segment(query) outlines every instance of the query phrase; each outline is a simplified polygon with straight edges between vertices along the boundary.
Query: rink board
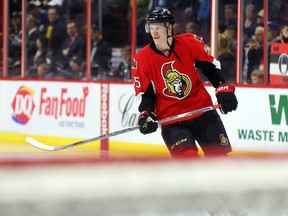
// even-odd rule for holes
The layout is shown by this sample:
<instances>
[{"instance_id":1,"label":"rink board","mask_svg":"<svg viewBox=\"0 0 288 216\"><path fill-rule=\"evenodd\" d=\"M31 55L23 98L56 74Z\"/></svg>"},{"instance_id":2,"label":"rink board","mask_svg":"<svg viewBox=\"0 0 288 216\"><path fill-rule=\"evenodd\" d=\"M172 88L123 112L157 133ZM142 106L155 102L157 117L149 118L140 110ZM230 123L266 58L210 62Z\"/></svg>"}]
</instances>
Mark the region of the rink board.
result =
<instances>
[{"instance_id":1,"label":"rink board","mask_svg":"<svg viewBox=\"0 0 288 216\"><path fill-rule=\"evenodd\" d=\"M60 145L89 138L135 126L137 125L139 98L134 97L134 89L131 83L62 82L36 81L9 81L1 80L0 85L0 130L1 142L27 144L24 140L26 136L31 136L54 145ZM239 102L238 110L226 115L220 114L226 128L232 146L235 151L277 153L288 153L288 99L287 88L257 88L238 86L235 91ZM137 152L137 148L142 151L154 152L153 148L160 150L160 154L167 154L159 129L154 134L143 135L137 130L112 137L108 140L103 140L77 148L82 149L94 150L113 149ZM211 95L212 99L215 103L214 88L207 85L207 89Z\"/></svg>"}]
</instances>

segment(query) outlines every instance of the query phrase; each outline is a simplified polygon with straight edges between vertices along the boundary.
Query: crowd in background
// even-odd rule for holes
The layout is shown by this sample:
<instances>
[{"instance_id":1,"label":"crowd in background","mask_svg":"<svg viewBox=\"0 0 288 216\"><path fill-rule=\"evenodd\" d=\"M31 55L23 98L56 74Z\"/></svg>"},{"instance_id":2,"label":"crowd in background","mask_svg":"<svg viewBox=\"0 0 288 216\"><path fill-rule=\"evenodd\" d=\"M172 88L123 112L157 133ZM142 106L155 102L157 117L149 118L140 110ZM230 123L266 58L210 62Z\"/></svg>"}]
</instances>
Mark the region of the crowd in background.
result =
<instances>
[{"instance_id":1,"label":"crowd in background","mask_svg":"<svg viewBox=\"0 0 288 216\"><path fill-rule=\"evenodd\" d=\"M48 1L40 0L32 0L27 2L26 15L26 66L25 77L30 78L52 78L75 79L85 79L87 54L86 19L85 11L86 3L84 0L52 0ZM90 28L91 36L91 42L90 59L91 71L90 78L97 80L106 79L127 80L126 69L119 66L129 64L131 53L127 60L127 54L120 60L118 68L112 68L112 47L123 47L131 43L129 39L121 36L128 33L128 29L121 30L121 20L113 10L120 8L121 4L112 4L110 5L103 5L106 9L103 13L103 19L102 30L98 24L98 19L92 19ZM21 64L22 40L22 27L21 0L16 0L9 6L11 13L9 27L9 49L8 53L9 69L8 77L15 77L20 76ZM97 5L97 2L91 1L95 7L92 18L94 17ZM121 67L124 71L119 71ZM128 4L126 6L128 10ZM110 29L107 29L108 25Z\"/></svg>"},{"instance_id":2,"label":"crowd in background","mask_svg":"<svg viewBox=\"0 0 288 216\"><path fill-rule=\"evenodd\" d=\"M86 47L86 17L85 12L86 0L28 0L26 11L26 65L25 78L53 78L76 79L85 79L87 54ZM102 23L99 27L98 0L91 0L91 48L90 53L91 79L97 80L106 79L127 80L131 79L130 71L131 45L131 2L127 0L119 0L103 1L102 10ZM152 0L148 1L137 0L137 47L141 48L150 42L150 37L145 32L145 20L147 13L156 7L165 7L170 9L175 16L174 34L191 33L201 36L209 47L210 43L210 28L211 0ZM261 73L259 80L263 82L263 58L264 18L263 1L246 0L244 6L243 35L244 39L243 50L243 69L242 73L243 83L254 83L254 77ZM223 72L229 82L236 82L237 26L237 0L219 0L217 59L221 62ZM20 76L21 64L21 22L22 18L21 9L21 0L9 1L9 52L8 77ZM274 42L287 43L288 26L287 9L281 6L281 0L277 0L280 7L269 4L268 29L267 37L269 45ZM112 67L113 57L113 50L116 46L122 48L120 59L116 67Z\"/></svg>"}]
</instances>

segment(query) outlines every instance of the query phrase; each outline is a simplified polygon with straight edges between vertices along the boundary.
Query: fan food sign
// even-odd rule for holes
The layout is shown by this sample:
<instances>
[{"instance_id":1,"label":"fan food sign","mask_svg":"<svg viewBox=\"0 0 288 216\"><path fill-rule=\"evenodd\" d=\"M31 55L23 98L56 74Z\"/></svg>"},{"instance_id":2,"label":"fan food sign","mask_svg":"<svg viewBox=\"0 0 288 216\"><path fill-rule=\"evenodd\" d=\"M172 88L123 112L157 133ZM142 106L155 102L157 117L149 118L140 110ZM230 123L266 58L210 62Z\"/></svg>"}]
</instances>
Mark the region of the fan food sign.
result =
<instances>
[{"instance_id":1,"label":"fan food sign","mask_svg":"<svg viewBox=\"0 0 288 216\"><path fill-rule=\"evenodd\" d=\"M26 86L20 86L15 95L11 104L13 113L12 112L12 117L14 121L18 123L23 125L27 124L30 120L32 118L33 114L46 117L51 117L57 120L62 117L67 118L85 118L86 103L89 93L89 87L85 86L78 92L79 96L76 96L70 93L71 89L67 88L54 88L50 87L50 92L47 87L40 88L39 93L39 98L35 98L35 92L33 89Z\"/></svg>"}]
</instances>

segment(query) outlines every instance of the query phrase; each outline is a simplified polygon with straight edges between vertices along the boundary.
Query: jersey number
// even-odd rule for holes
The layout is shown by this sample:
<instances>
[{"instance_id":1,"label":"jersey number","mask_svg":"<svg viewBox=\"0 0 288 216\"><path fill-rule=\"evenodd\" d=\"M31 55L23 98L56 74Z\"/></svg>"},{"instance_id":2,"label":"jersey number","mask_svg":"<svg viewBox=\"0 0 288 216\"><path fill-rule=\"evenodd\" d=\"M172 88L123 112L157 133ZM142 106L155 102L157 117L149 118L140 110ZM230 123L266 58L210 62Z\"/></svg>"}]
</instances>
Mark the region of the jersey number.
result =
<instances>
[{"instance_id":1,"label":"jersey number","mask_svg":"<svg viewBox=\"0 0 288 216\"><path fill-rule=\"evenodd\" d=\"M136 88L140 88L141 86L141 84L139 80L139 77L134 77L134 84Z\"/></svg>"}]
</instances>

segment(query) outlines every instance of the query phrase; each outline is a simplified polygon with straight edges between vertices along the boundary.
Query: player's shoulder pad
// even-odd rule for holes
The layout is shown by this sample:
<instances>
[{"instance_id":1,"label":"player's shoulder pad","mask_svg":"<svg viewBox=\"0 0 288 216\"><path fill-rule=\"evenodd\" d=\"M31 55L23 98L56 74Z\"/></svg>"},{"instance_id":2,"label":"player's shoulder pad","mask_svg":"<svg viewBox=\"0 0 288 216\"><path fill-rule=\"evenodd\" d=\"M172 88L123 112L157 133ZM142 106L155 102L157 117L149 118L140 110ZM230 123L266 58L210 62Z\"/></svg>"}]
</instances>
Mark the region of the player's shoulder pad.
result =
<instances>
[{"instance_id":1,"label":"player's shoulder pad","mask_svg":"<svg viewBox=\"0 0 288 216\"><path fill-rule=\"evenodd\" d=\"M193 46L194 47L204 47L205 44L203 38L197 35L189 33L184 33L180 35L179 35L177 39L180 41L181 41L187 45L189 47Z\"/></svg>"},{"instance_id":2,"label":"player's shoulder pad","mask_svg":"<svg viewBox=\"0 0 288 216\"><path fill-rule=\"evenodd\" d=\"M148 52L150 49L150 44L147 45L137 51L136 56L140 54Z\"/></svg>"},{"instance_id":3,"label":"player's shoulder pad","mask_svg":"<svg viewBox=\"0 0 288 216\"><path fill-rule=\"evenodd\" d=\"M184 33L180 35L179 34L179 38L186 40L191 40L200 42L204 42L203 38L200 36L195 34L189 33Z\"/></svg>"},{"instance_id":4,"label":"player's shoulder pad","mask_svg":"<svg viewBox=\"0 0 288 216\"><path fill-rule=\"evenodd\" d=\"M150 56L151 49L150 49L149 45L146 45L146 46L138 50L134 57L134 58L136 61L140 60L138 61L143 61L148 59L150 58L146 58Z\"/></svg>"}]
</instances>

